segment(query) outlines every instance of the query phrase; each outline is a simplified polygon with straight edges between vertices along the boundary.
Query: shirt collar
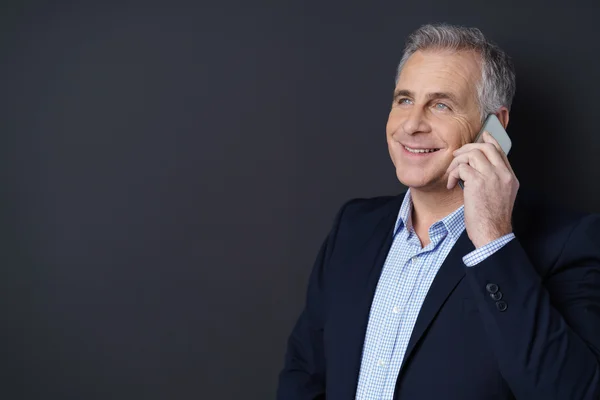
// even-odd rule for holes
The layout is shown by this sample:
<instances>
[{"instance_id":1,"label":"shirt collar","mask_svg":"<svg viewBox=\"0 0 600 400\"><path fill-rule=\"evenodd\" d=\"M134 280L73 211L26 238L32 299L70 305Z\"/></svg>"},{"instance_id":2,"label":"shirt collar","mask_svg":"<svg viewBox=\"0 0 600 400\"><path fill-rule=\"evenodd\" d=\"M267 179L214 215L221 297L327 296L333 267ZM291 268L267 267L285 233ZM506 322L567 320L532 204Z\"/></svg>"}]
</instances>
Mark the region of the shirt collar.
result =
<instances>
[{"instance_id":1,"label":"shirt collar","mask_svg":"<svg viewBox=\"0 0 600 400\"><path fill-rule=\"evenodd\" d=\"M440 222L441 222L449 234L454 238L458 238L462 233L465 228L464 215L464 205L461 205L460 207L439 221L433 224L432 227L436 226ZM395 236L399 230L403 225L408 231L412 230L412 199L409 188L405 195L399 211L394 231Z\"/></svg>"}]
</instances>

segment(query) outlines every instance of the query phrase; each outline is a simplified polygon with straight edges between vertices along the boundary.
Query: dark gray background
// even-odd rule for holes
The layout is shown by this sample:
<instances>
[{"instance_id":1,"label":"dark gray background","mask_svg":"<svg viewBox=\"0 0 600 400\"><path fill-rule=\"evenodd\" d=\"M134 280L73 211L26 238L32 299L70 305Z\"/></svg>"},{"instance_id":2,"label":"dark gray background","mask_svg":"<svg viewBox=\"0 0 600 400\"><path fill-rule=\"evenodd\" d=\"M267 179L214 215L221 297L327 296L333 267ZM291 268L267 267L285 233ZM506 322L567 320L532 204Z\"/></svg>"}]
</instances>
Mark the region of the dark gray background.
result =
<instances>
[{"instance_id":1,"label":"dark gray background","mask_svg":"<svg viewBox=\"0 0 600 400\"><path fill-rule=\"evenodd\" d=\"M597 120L600 111L599 8L569 2L559 8L491 6L486 2L369 2L348 0L331 2L298 1L223 3L145 3L53 5L41 2L2 2L0 26L2 103L0 157L2 167L0 313L1 399L272 399L287 336L301 307L307 277L319 246L339 206L348 198L395 194L402 190L386 150L385 129L396 67L406 35L423 23L441 21L477 26L508 51L516 61L518 90L508 131L514 143L511 159L522 186L542 190L568 206L600 212L600 137Z\"/></svg>"}]
</instances>

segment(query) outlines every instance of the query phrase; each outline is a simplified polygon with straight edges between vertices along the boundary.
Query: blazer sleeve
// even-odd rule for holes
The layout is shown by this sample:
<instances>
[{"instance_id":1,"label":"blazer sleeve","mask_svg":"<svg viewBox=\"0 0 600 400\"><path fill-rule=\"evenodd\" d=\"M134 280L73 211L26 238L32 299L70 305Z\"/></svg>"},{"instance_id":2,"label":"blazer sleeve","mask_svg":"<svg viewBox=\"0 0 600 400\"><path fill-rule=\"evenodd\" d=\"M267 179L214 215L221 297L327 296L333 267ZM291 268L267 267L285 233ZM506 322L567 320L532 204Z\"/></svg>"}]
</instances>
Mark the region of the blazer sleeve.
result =
<instances>
[{"instance_id":1,"label":"blazer sleeve","mask_svg":"<svg viewBox=\"0 0 600 400\"><path fill-rule=\"evenodd\" d=\"M580 220L563 243L556 242L556 247L565 246L547 276L543 278L538 274L517 238L506 245L475 268L466 268L466 277L474 293L486 334L496 356L501 373L517 399L554 399L575 400L600 399L600 215L588 215Z\"/></svg>"},{"instance_id":2,"label":"blazer sleeve","mask_svg":"<svg viewBox=\"0 0 600 400\"><path fill-rule=\"evenodd\" d=\"M277 396L277 400L324 400L326 391L325 384L325 373L326 369L323 340L323 329L326 310L324 302L325 278L328 263L331 257L344 210L351 201L342 206L335 217L332 228L323 242L318 253L309 278L304 307L288 339L283 369L279 373Z\"/></svg>"}]
</instances>

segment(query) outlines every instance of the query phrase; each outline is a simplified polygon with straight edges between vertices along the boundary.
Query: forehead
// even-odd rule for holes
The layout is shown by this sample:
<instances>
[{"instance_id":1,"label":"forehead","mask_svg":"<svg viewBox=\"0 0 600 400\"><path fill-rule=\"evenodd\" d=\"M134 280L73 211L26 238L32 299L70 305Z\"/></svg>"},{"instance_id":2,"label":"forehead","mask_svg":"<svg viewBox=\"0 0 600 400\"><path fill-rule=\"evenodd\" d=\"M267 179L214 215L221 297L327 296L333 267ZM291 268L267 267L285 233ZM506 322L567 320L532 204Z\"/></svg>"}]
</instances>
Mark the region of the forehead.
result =
<instances>
[{"instance_id":1,"label":"forehead","mask_svg":"<svg viewBox=\"0 0 600 400\"><path fill-rule=\"evenodd\" d=\"M468 51L453 52L444 50L442 51L417 51L408 59L403 67L398 80L397 89L405 89L414 92L418 95L434 92L452 92L459 96L468 96L476 93L476 86L481 78L481 73L479 57L476 53Z\"/></svg>"}]
</instances>

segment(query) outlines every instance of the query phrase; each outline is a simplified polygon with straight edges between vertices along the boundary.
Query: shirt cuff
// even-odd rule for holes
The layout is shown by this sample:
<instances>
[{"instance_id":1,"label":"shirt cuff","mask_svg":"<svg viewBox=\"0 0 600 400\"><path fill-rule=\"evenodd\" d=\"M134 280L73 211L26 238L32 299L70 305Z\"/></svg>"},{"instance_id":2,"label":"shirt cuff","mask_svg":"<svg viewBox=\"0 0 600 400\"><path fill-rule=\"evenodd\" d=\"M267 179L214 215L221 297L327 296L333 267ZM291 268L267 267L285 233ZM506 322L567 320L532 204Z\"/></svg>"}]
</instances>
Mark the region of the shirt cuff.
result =
<instances>
[{"instance_id":1,"label":"shirt cuff","mask_svg":"<svg viewBox=\"0 0 600 400\"><path fill-rule=\"evenodd\" d=\"M500 249L505 245L515 238L514 233L509 233L489 243L482 247L471 252L463 257L464 264L468 267L472 267L483 261Z\"/></svg>"}]
</instances>

